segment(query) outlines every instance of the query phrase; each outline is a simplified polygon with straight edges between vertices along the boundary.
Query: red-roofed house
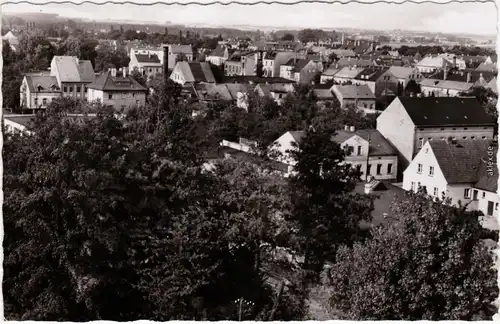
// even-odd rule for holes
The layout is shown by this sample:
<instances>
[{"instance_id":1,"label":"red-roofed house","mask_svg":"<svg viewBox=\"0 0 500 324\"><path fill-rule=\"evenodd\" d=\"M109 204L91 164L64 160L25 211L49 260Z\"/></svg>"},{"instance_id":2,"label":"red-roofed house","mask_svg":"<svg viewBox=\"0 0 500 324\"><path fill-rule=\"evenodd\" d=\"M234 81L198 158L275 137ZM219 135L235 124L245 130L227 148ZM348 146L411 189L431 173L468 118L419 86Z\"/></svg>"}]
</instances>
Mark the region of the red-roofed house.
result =
<instances>
[{"instance_id":1,"label":"red-roofed house","mask_svg":"<svg viewBox=\"0 0 500 324\"><path fill-rule=\"evenodd\" d=\"M104 105L111 106L115 109L127 108L133 106L144 106L146 97L147 89L142 86L129 75L126 75L126 69L123 70L121 75L117 75L116 69L110 69L112 70L102 73L92 84L88 85L88 90L89 88L87 99L90 102L99 101Z\"/></svg>"}]
</instances>

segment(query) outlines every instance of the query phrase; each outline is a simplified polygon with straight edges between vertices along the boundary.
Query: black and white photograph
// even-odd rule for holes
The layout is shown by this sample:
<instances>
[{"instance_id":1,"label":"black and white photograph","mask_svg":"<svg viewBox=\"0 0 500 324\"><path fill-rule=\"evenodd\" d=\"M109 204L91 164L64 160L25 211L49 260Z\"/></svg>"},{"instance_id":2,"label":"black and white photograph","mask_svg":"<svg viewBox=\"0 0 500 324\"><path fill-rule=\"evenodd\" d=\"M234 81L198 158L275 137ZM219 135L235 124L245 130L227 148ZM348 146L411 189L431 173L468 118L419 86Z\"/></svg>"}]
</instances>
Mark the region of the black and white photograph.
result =
<instances>
[{"instance_id":1,"label":"black and white photograph","mask_svg":"<svg viewBox=\"0 0 500 324\"><path fill-rule=\"evenodd\" d=\"M3 316L6 321L86 322L91 321L361 321L488 321L499 320L498 240L499 236L498 153L497 9L494 1L329 1L175 0L137 2L10 0L1 4L2 70L2 192L3 266L2 280Z\"/></svg>"}]
</instances>

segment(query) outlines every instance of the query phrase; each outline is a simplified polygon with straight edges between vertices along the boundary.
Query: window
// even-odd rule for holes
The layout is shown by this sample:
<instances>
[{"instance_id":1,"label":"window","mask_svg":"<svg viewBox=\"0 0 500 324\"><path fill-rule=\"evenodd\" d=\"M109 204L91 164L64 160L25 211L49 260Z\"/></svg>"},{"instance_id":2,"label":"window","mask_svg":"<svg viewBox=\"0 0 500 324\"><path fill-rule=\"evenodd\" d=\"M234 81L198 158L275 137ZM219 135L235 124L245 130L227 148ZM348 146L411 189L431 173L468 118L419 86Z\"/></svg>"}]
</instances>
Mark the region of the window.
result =
<instances>
[{"instance_id":1,"label":"window","mask_svg":"<svg viewBox=\"0 0 500 324\"><path fill-rule=\"evenodd\" d=\"M442 131L443 131L446 129L444 128L439 129Z\"/></svg>"},{"instance_id":2,"label":"window","mask_svg":"<svg viewBox=\"0 0 500 324\"><path fill-rule=\"evenodd\" d=\"M467 138L467 136L464 136L463 139L466 140Z\"/></svg>"},{"instance_id":3,"label":"window","mask_svg":"<svg viewBox=\"0 0 500 324\"><path fill-rule=\"evenodd\" d=\"M411 182L411 191L415 191L415 182Z\"/></svg>"},{"instance_id":4,"label":"window","mask_svg":"<svg viewBox=\"0 0 500 324\"><path fill-rule=\"evenodd\" d=\"M421 148L423 146L424 140L423 138L419 138L418 143L418 147Z\"/></svg>"},{"instance_id":5,"label":"window","mask_svg":"<svg viewBox=\"0 0 500 324\"><path fill-rule=\"evenodd\" d=\"M417 184L417 190L420 190L421 186L421 184L419 181Z\"/></svg>"},{"instance_id":6,"label":"window","mask_svg":"<svg viewBox=\"0 0 500 324\"><path fill-rule=\"evenodd\" d=\"M435 197L436 196L437 197L439 193L439 191L437 187L434 187L433 193Z\"/></svg>"},{"instance_id":7,"label":"window","mask_svg":"<svg viewBox=\"0 0 500 324\"><path fill-rule=\"evenodd\" d=\"M484 191L483 193L482 191L482 198L485 199L485 195L486 196Z\"/></svg>"},{"instance_id":8,"label":"window","mask_svg":"<svg viewBox=\"0 0 500 324\"><path fill-rule=\"evenodd\" d=\"M393 167L392 163L389 163L387 166L387 174L391 174L392 172L392 165Z\"/></svg>"},{"instance_id":9,"label":"window","mask_svg":"<svg viewBox=\"0 0 500 324\"><path fill-rule=\"evenodd\" d=\"M376 168L377 175L380 175L381 173L382 164L377 164L377 170Z\"/></svg>"},{"instance_id":10,"label":"window","mask_svg":"<svg viewBox=\"0 0 500 324\"><path fill-rule=\"evenodd\" d=\"M482 136L482 139L486 139L486 136Z\"/></svg>"},{"instance_id":11,"label":"window","mask_svg":"<svg viewBox=\"0 0 500 324\"><path fill-rule=\"evenodd\" d=\"M367 175L370 175L371 173L371 164L368 164L367 167Z\"/></svg>"},{"instance_id":12,"label":"window","mask_svg":"<svg viewBox=\"0 0 500 324\"><path fill-rule=\"evenodd\" d=\"M456 128L452 128L452 130L456 130Z\"/></svg>"},{"instance_id":13,"label":"window","mask_svg":"<svg viewBox=\"0 0 500 324\"><path fill-rule=\"evenodd\" d=\"M73 88L71 85L69 88L69 92L72 93L73 92Z\"/></svg>"},{"instance_id":14,"label":"window","mask_svg":"<svg viewBox=\"0 0 500 324\"><path fill-rule=\"evenodd\" d=\"M478 200L478 190L473 190L473 200Z\"/></svg>"},{"instance_id":15,"label":"window","mask_svg":"<svg viewBox=\"0 0 500 324\"><path fill-rule=\"evenodd\" d=\"M38 104L38 98L34 98L34 105L37 106Z\"/></svg>"},{"instance_id":16,"label":"window","mask_svg":"<svg viewBox=\"0 0 500 324\"><path fill-rule=\"evenodd\" d=\"M495 206L495 210L498 210L498 207L499 203L496 203Z\"/></svg>"},{"instance_id":17,"label":"window","mask_svg":"<svg viewBox=\"0 0 500 324\"><path fill-rule=\"evenodd\" d=\"M63 88L63 92L66 93L67 92L67 88L65 85Z\"/></svg>"},{"instance_id":18,"label":"window","mask_svg":"<svg viewBox=\"0 0 500 324\"><path fill-rule=\"evenodd\" d=\"M112 94L108 94L108 99L112 99Z\"/></svg>"},{"instance_id":19,"label":"window","mask_svg":"<svg viewBox=\"0 0 500 324\"><path fill-rule=\"evenodd\" d=\"M42 101L42 105L47 105L47 100L45 97Z\"/></svg>"},{"instance_id":20,"label":"window","mask_svg":"<svg viewBox=\"0 0 500 324\"><path fill-rule=\"evenodd\" d=\"M464 188L464 198L470 199L468 198L470 198L470 188L466 188L465 190Z\"/></svg>"},{"instance_id":21,"label":"window","mask_svg":"<svg viewBox=\"0 0 500 324\"><path fill-rule=\"evenodd\" d=\"M464 130L467 130L469 128L464 128Z\"/></svg>"},{"instance_id":22,"label":"window","mask_svg":"<svg viewBox=\"0 0 500 324\"><path fill-rule=\"evenodd\" d=\"M80 93L81 92L81 88L82 87L78 86L76 88L77 93Z\"/></svg>"},{"instance_id":23,"label":"window","mask_svg":"<svg viewBox=\"0 0 500 324\"><path fill-rule=\"evenodd\" d=\"M429 168L429 176L433 176L434 174L434 168L435 167L431 166Z\"/></svg>"},{"instance_id":24,"label":"window","mask_svg":"<svg viewBox=\"0 0 500 324\"><path fill-rule=\"evenodd\" d=\"M361 146L357 146L357 154L358 156L363 155L360 153L362 153L361 149L363 148Z\"/></svg>"},{"instance_id":25,"label":"window","mask_svg":"<svg viewBox=\"0 0 500 324\"><path fill-rule=\"evenodd\" d=\"M432 139L432 137L428 137L428 141L431 141Z\"/></svg>"},{"instance_id":26,"label":"window","mask_svg":"<svg viewBox=\"0 0 500 324\"><path fill-rule=\"evenodd\" d=\"M87 93L88 90L85 86L84 89L84 93Z\"/></svg>"},{"instance_id":27,"label":"window","mask_svg":"<svg viewBox=\"0 0 500 324\"><path fill-rule=\"evenodd\" d=\"M475 136L471 136L471 139L474 140L475 138Z\"/></svg>"},{"instance_id":28,"label":"window","mask_svg":"<svg viewBox=\"0 0 500 324\"><path fill-rule=\"evenodd\" d=\"M422 173L423 165L422 164L418 164L417 169L417 173L421 174Z\"/></svg>"}]
</instances>

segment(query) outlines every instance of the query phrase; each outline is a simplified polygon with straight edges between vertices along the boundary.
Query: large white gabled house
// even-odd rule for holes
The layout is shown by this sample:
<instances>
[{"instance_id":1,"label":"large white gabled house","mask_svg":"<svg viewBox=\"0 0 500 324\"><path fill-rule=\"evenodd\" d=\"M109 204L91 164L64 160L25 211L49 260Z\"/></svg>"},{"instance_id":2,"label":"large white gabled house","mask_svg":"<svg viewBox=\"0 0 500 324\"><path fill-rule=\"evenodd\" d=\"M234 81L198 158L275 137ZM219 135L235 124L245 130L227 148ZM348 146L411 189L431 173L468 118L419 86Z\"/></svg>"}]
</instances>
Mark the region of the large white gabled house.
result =
<instances>
[{"instance_id":1,"label":"large white gabled house","mask_svg":"<svg viewBox=\"0 0 500 324\"><path fill-rule=\"evenodd\" d=\"M473 140L454 140L449 138L445 140L427 141L403 173L403 189L409 191L417 191L419 187L424 187L428 195L442 199L443 197L450 198L453 205L468 204L468 210L481 210L485 216L497 217L500 199L497 193L498 172L496 164L497 141L479 139Z\"/></svg>"}]
</instances>

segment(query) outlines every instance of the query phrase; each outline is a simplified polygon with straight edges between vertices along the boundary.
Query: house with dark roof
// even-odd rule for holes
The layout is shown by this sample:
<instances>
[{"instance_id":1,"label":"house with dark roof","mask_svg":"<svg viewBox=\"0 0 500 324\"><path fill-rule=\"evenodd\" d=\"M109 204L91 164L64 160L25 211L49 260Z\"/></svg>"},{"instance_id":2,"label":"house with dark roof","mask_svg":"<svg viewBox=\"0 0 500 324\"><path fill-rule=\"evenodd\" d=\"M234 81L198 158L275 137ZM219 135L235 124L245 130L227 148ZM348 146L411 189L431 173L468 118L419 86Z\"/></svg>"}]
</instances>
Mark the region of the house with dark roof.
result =
<instances>
[{"instance_id":1,"label":"house with dark roof","mask_svg":"<svg viewBox=\"0 0 500 324\"><path fill-rule=\"evenodd\" d=\"M260 57L260 52L250 51L243 52L239 51L235 51L224 63L224 74L227 76L253 76L257 75L257 64Z\"/></svg>"},{"instance_id":2,"label":"house with dark roof","mask_svg":"<svg viewBox=\"0 0 500 324\"><path fill-rule=\"evenodd\" d=\"M314 79L316 75L322 71L322 64L320 63L318 64L308 59L296 58L291 58L285 63L280 66L280 77L286 79L293 80L298 83L304 83L302 84L310 83Z\"/></svg>"},{"instance_id":3,"label":"house with dark roof","mask_svg":"<svg viewBox=\"0 0 500 324\"><path fill-rule=\"evenodd\" d=\"M472 87L481 85L484 86L494 77L495 73L481 72L468 70L458 71L449 69L445 67L444 69L435 72L420 83L422 93L427 96L441 97L454 96L458 96L460 93L469 91Z\"/></svg>"},{"instance_id":4,"label":"house with dark roof","mask_svg":"<svg viewBox=\"0 0 500 324\"><path fill-rule=\"evenodd\" d=\"M349 106L353 106L362 111L366 113L373 113L377 112L375 109L376 100L375 96L371 90L367 85L333 85L331 90L336 97L339 102L340 102L341 108L345 108Z\"/></svg>"},{"instance_id":5,"label":"house with dark roof","mask_svg":"<svg viewBox=\"0 0 500 324\"><path fill-rule=\"evenodd\" d=\"M90 102L98 101L104 105L111 106L115 109L118 110L135 106L144 106L146 95L148 90L137 82L134 78L127 74L126 69L123 69L121 74L117 74L116 68L109 71L107 71L98 76L95 82L88 85L88 93L87 100Z\"/></svg>"},{"instance_id":6,"label":"house with dark roof","mask_svg":"<svg viewBox=\"0 0 500 324\"><path fill-rule=\"evenodd\" d=\"M333 63L321 74L320 81L321 84L325 84L334 80L334 77L336 73L340 71L338 64L334 63Z\"/></svg>"},{"instance_id":7,"label":"house with dark roof","mask_svg":"<svg viewBox=\"0 0 500 324\"><path fill-rule=\"evenodd\" d=\"M183 85L187 83L215 83L215 78L208 62L186 62L182 61L177 63L170 76L170 79L177 83Z\"/></svg>"},{"instance_id":8,"label":"house with dark roof","mask_svg":"<svg viewBox=\"0 0 500 324\"><path fill-rule=\"evenodd\" d=\"M158 49L154 50L146 50L132 49L130 57L130 61L128 67L130 71L137 71L147 78L151 78L157 74L163 72L163 64L162 66L163 56L162 51Z\"/></svg>"},{"instance_id":9,"label":"house with dark roof","mask_svg":"<svg viewBox=\"0 0 500 324\"><path fill-rule=\"evenodd\" d=\"M54 56L51 63L50 75L56 78L63 97L72 97L75 99L85 100L87 96L87 85L95 81L95 75L93 67L89 60L80 60L75 56Z\"/></svg>"},{"instance_id":10,"label":"house with dark roof","mask_svg":"<svg viewBox=\"0 0 500 324\"><path fill-rule=\"evenodd\" d=\"M481 139L467 140L447 138L441 140L427 141L403 173L403 189L410 191L416 191L421 187L425 188L428 195L438 199L450 198L455 206L460 202L464 205L468 203L468 210L481 210L486 217L496 217L498 213L499 196L497 195L498 171L496 164L496 157L498 146L496 141Z\"/></svg>"},{"instance_id":11,"label":"house with dark roof","mask_svg":"<svg viewBox=\"0 0 500 324\"><path fill-rule=\"evenodd\" d=\"M492 140L494 136L495 123L494 118L489 115L476 98L444 97L437 98L427 97L423 98L411 97L396 97L378 117L376 129L399 151L401 168L405 169L426 142L441 140L448 138L464 140L485 139Z\"/></svg>"},{"instance_id":12,"label":"house with dark roof","mask_svg":"<svg viewBox=\"0 0 500 324\"><path fill-rule=\"evenodd\" d=\"M346 150L345 162L360 170L362 174L362 180L367 181L369 176L373 177L377 180L391 180L396 179L397 174L398 156L397 149L375 129L362 129L356 130L355 127L351 127L346 125L343 130L339 130L331 139L336 142Z\"/></svg>"},{"instance_id":13,"label":"house with dark roof","mask_svg":"<svg viewBox=\"0 0 500 324\"><path fill-rule=\"evenodd\" d=\"M192 62L194 59L194 54L193 49L191 45L171 44L162 44L160 48L168 47L168 65L169 69L173 69L177 62L181 61ZM163 65L163 58L162 63Z\"/></svg>"},{"instance_id":14,"label":"house with dark roof","mask_svg":"<svg viewBox=\"0 0 500 324\"><path fill-rule=\"evenodd\" d=\"M62 94L56 77L50 75L50 72L41 72L37 73L25 73L20 89L20 107L30 110L43 109L47 107L50 102L57 98L60 98Z\"/></svg>"},{"instance_id":15,"label":"house with dark roof","mask_svg":"<svg viewBox=\"0 0 500 324\"><path fill-rule=\"evenodd\" d=\"M353 84L360 85L367 85L376 97L383 96L389 96L396 95L398 91L398 80L390 71L389 67L370 67L363 70L356 76L352 80Z\"/></svg>"},{"instance_id":16,"label":"house with dark roof","mask_svg":"<svg viewBox=\"0 0 500 324\"><path fill-rule=\"evenodd\" d=\"M287 95L294 92L295 88L293 84L287 83L274 83L272 84L259 84L255 87L254 91L256 92L258 96L263 97L269 97L273 99L280 106L283 102L283 101Z\"/></svg>"},{"instance_id":17,"label":"house with dark roof","mask_svg":"<svg viewBox=\"0 0 500 324\"><path fill-rule=\"evenodd\" d=\"M223 65L225 61L229 58L229 49L220 45L218 45L215 49L205 56L205 60L213 64L218 66Z\"/></svg>"}]
</instances>

